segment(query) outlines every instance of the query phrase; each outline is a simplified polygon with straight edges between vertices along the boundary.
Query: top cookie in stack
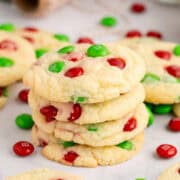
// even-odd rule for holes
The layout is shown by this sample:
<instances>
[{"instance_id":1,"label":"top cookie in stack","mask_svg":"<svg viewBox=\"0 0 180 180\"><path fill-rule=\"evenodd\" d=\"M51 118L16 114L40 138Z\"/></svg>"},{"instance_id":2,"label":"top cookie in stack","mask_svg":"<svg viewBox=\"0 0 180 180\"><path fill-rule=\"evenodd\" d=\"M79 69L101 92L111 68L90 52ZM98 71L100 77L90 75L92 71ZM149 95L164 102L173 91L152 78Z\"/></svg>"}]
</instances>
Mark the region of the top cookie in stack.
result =
<instances>
[{"instance_id":1,"label":"top cookie in stack","mask_svg":"<svg viewBox=\"0 0 180 180\"><path fill-rule=\"evenodd\" d=\"M45 146L42 153L48 158L69 165L93 167L100 165L109 165L118 163L130 159L140 150L143 143L143 133L148 121L148 113L143 103L145 96L144 89L140 82L143 77L145 72L144 61L133 51L128 48L113 44L96 44L92 45L83 44L79 45L69 45L62 48L57 51L46 54L27 72L24 78L24 83L32 88L29 97L29 103L32 109L33 117L35 124L32 133L33 141L36 145Z\"/></svg>"}]
</instances>

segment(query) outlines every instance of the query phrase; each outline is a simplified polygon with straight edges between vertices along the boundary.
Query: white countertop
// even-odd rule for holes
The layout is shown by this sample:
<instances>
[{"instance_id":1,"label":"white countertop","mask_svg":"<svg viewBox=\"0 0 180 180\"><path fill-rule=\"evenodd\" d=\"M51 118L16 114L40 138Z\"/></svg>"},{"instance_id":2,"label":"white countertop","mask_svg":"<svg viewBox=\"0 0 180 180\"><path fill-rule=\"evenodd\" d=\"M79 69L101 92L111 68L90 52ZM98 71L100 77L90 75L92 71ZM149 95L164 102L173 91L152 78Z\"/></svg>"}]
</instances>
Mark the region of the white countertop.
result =
<instances>
[{"instance_id":1,"label":"white countertop","mask_svg":"<svg viewBox=\"0 0 180 180\"><path fill-rule=\"evenodd\" d=\"M140 15L135 15L129 12L129 6L134 0L85 0L74 0L73 2L56 11L45 18L35 19L27 19L20 14L14 6L11 6L6 3L0 3L0 23L7 22L11 22L19 26L32 25L54 32L59 32L68 34L72 40L76 40L79 36L88 35L92 37L96 42L103 41L116 40L121 37L123 37L125 32L129 29L140 29L144 33L151 29L158 30L162 32L166 40L180 42L180 23L179 19L180 15L180 7L172 6L166 6L155 2L157 1L144 1L147 5L147 12ZM16 100L17 93L23 86L19 83L10 88L10 98L6 107L0 111L0 125L1 129L0 134L0 173L2 178L8 175L13 175L30 169L44 167L58 169L62 171L69 172L82 176L88 180L134 180L137 178L146 178L146 180L155 180L155 179L163 169L180 160L179 154L174 158L167 160L163 160L156 157L155 150L158 145L164 143L169 143L174 145L180 149L180 134L170 132L165 128L171 116L162 116L157 117L152 127L146 129L145 143L141 153L129 161L119 165L108 167L99 167L94 169L70 167L58 164L47 160L40 155L39 149L31 156L24 158L19 158L12 153L12 147L15 142L21 140L26 140L30 141L30 131L18 129L15 124L15 116L24 112L31 112L27 105L23 105ZM107 29L98 24L99 20L105 15L115 15L118 19L118 27Z\"/></svg>"}]
</instances>

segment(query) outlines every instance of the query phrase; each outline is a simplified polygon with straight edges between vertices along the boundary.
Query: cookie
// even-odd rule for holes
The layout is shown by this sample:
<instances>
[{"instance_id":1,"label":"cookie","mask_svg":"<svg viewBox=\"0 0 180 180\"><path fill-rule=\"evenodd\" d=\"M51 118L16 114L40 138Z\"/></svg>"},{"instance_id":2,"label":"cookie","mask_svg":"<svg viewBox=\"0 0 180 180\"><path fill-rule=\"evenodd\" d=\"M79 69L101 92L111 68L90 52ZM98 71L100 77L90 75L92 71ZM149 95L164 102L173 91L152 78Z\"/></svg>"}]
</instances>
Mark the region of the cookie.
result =
<instances>
[{"instance_id":1,"label":"cookie","mask_svg":"<svg viewBox=\"0 0 180 180\"><path fill-rule=\"evenodd\" d=\"M144 140L144 135L143 133L139 134L132 139L127 141L121 142L115 145L116 146L96 147L92 147L81 145L79 145L71 141L63 141L60 139L54 138L54 136L49 137L51 136L50 135L41 131L40 133L35 133L33 136L33 141L36 145L43 146L42 154L47 158L51 160L56 161L60 163L72 166L94 167L101 165L103 166L116 164L129 160L139 152L143 144ZM36 130L32 132L39 132Z\"/></svg>"},{"instance_id":2,"label":"cookie","mask_svg":"<svg viewBox=\"0 0 180 180\"><path fill-rule=\"evenodd\" d=\"M180 102L179 104L175 104L173 107L173 111L176 116L179 117L180 117Z\"/></svg>"},{"instance_id":3,"label":"cookie","mask_svg":"<svg viewBox=\"0 0 180 180\"><path fill-rule=\"evenodd\" d=\"M80 99L82 103L95 103L102 102L118 97L123 94L129 91L136 84L141 80L145 72L145 69L143 61L136 53L129 49L125 47L118 45L107 45L97 44L93 45L83 44L77 45L70 45L60 49L56 52L51 53L47 54L40 59L39 63L32 67L24 77L24 83L30 87L37 95L42 97L51 101L62 102L78 101Z\"/></svg>"},{"instance_id":4,"label":"cookie","mask_svg":"<svg viewBox=\"0 0 180 180\"><path fill-rule=\"evenodd\" d=\"M160 174L160 176L156 179L159 180L172 180L170 179L175 180L180 180L180 163L177 163L173 165Z\"/></svg>"},{"instance_id":5,"label":"cookie","mask_svg":"<svg viewBox=\"0 0 180 180\"><path fill-rule=\"evenodd\" d=\"M42 168L40 169L36 169L19 174L14 176L10 176L4 179L7 180L81 180L83 179L79 177L74 175L62 172L59 171L46 168Z\"/></svg>"},{"instance_id":6,"label":"cookie","mask_svg":"<svg viewBox=\"0 0 180 180\"><path fill-rule=\"evenodd\" d=\"M1 87L0 88L0 110L3 106L4 108L5 103L6 104L8 97L7 88Z\"/></svg>"},{"instance_id":7,"label":"cookie","mask_svg":"<svg viewBox=\"0 0 180 180\"><path fill-rule=\"evenodd\" d=\"M105 102L93 104L79 104L82 102L76 103L60 103L46 100L35 94L34 92L30 91L29 96L29 104L33 112L38 112L42 114L38 116L44 115L44 120L48 116L42 112L45 110L53 108L57 111L55 117L54 117L57 121L72 122L78 124L85 124L96 123L118 119L119 119L130 112L134 110L138 105L144 101L145 95L143 86L139 83L132 89L127 93L114 99ZM79 115L72 119L71 116L71 112L76 111L76 113L79 108Z\"/></svg>"},{"instance_id":8,"label":"cookie","mask_svg":"<svg viewBox=\"0 0 180 180\"><path fill-rule=\"evenodd\" d=\"M0 31L0 86L3 87L13 83L18 80L22 79L23 76L30 67L34 63L36 59L34 54L34 50L32 48L30 44L21 38L13 34Z\"/></svg>"},{"instance_id":9,"label":"cookie","mask_svg":"<svg viewBox=\"0 0 180 180\"><path fill-rule=\"evenodd\" d=\"M80 125L68 122L66 122L54 121L54 124L48 124L47 122L43 124L38 122L34 115L33 116L34 121L38 126L39 128L48 133L52 133L55 137L59 138L65 141L73 141L79 144L87 145L92 146L98 147L99 146L104 146L117 144L119 142L124 141L133 137L144 130L146 128L148 121L148 114L146 109L144 105L142 104L137 107L137 109L122 118L118 120L110 121L102 123L84 125Z\"/></svg>"},{"instance_id":10,"label":"cookie","mask_svg":"<svg viewBox=\"0 0 180 180\"><path fill-rule=\"evenodd\" d=\"M155 104L171 104L180 102L180 52L179 54L180 45L174 43L157 41L146 43L144 41L140 41L137 43L132 45L131 48L132 48L145 60L146 66L146 73L142 82L145 88L146 94L146 102L152 103Z\"/></svg>"},{"instance_id":11,"label":"cookie","mask_svg":"<svg viewBox=\"0 0 180 180\"><path fill-rule=\"evenodd\" d=\"M69 39L67 35L61 34L55 34L47 32L44 31L33 27L24 27L26 28L16 29L15 34L18 34L16 35L20 36L25 39L29 42L30 42L34 49L35 49L36 55L37 58L41 57L41 56L49 51L51 51L55 49L58 49L68 44Z\"/></svg>"}]
</instances>

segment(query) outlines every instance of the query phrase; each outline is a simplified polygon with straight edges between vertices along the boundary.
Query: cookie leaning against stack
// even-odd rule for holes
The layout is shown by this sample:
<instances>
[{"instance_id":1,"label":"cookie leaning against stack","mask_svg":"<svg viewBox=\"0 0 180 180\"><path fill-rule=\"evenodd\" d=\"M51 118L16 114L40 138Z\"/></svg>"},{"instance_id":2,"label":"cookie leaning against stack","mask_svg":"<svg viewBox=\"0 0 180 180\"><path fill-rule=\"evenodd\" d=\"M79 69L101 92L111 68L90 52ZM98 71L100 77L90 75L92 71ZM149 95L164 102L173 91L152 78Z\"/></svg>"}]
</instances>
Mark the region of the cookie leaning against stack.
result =
<instances>
[{"instance_id":1,"label":"cookie leaning against stack","mask_svg":"<svg viewBox=\"0 0 180 180\"><path fill-rule=\"evenodd\" d=\"M26 72L35 61L36 60L33 49L32 48L30 44L23 39L15 35L6 32L0 31L0 107L1 107L6 103L7 97L7 91L6 87L17 81L21 79Z\"/></svg>"},{"instance_id":2,"label":"cookie leaning against stack","mask_svg":"<svg viewBox=\"0 0 180 180\"><path fill-rule=\"evenodd\" d=\"M120 44L126 45L131 48L135 50L139 54L140 54L145 61L147 70L146 74L142 82L145 88L146 94L146 102L154 104L159 104L163 105L179 103L180 101L180 45L173 43L154 40L148 40L148 38L135 38L130 39L121 40ZM174 110L178 117L179 105L175 105Z\"/></svg>"},{"instance_id":3,"label":"cookie leaning against stack","mask_svg":"<svg viewBox=\"0 0 180 180\"><path fill-rule=\"evenodd\" d=\"M48 53L41 58L26 74L24 78L24 83L30 87L31 91L29 95L29 103L32 109L33 118L35 123L32 133L33 141L36 145L45 146L42 151L44 156L51 160L54 160L64 164L77 166L94 167L98 165L110 165L120 163L133 157L141 149L143 142L143 133L148 121L148 114L143 102L145 96L143 86L138 82L143 78L145 71L143 60L136 53L129 49L121 46L112 45L88 45L83 44L79 45L71 45L63 47L56 52Z\"/></svg>"}]
</instances>

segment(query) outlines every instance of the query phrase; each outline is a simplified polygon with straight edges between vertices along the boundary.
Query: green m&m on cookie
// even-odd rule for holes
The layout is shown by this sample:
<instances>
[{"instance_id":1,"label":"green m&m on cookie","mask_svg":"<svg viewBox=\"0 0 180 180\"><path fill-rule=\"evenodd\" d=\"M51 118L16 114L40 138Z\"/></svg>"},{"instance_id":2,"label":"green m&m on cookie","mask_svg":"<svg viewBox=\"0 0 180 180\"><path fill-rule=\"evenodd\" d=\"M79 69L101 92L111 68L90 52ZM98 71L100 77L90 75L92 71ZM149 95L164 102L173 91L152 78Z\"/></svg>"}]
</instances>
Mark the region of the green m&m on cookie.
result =
<instances>
[{"instance_id":1,"label":"green m&m on cookie","mask_svg":"<svg viewBox=\"0 0 180 180\"><path fill-rule=\"evenodd\" d=\"M77 103L82 103L86 102L88 98L87 97L79 96L78 97L72 96L71 98L72 102Z\"/></svg>"},{"instance_id":2,"label":"green m&m on cookie","mask_svg":"<svg viewBox=\"0 0 180 180\"><path fill-rule=\"evenodd\" d=\"M66 46L58 50L58 53L65 54L73 52L75 48L73 45L68 45L70 46Z\"/></svg>"},{"instance_id":3,"label":"green m&m on cookie","mask_svg":"<svg viewBox=\"0 0 180 180\"><path fill-rule=\"evenodd\" d=\"M34 124L33 120L31 115L26 113L22 113L24 114L21 114L17 116L15 121L17 126L22 129L31 129Z\"/></svg>"},{"instance_id":4,"label":"green m&m on cookie","mask_svg":"<svg viewBox=\"0 0 180 180\"><path fill-rule=\"evenodd\" d=\"M101 24L102 25L108 27L114 27L117 23L117 19L115 17L111 16L105 16L107 17L103 17L100 22Z\"/></svg>"},{"instance_id":5,"label":"green m&m on cookie","mask_svg":"<svg viewBox=\"0 0 180 180\"><path fill-rule=\"evenodd\" d=\"M155 82L160 81L160 77L152 73L147 73L147 75L146 73L144 77L141 81L141 82L150 83L151 83Z\"/></svg>"},{"instance_id":6,"label":"green m&m on cookie","mask_svg":"<svg viewBox=\"0 0 180 180\"><path fill-rule=\"evenodd\" d=\"M93 125L89 125L87 128L88 132L89 131L95 132L99 130L98 129L97 126L92 124Z\"/></svg>"},{"instance_id":7,"label":"green m&m on cookie","mask_svg":"<svg viewBox=\"0 0 180 180\"><path fill-rule=\"evenodd\" d=\"M65 65L66 64L62 61L57 61L49 65L48 69L50 72L57 73L61 72Z\"/></svg>"},{"instance_id":8,"label":"green m&m on cookie","mask_svg":"<svg viewBox=\"0 0 180 180\"><path fill-rule=\"evenodd\" d=\"M105 56L109 54L109 52L108 48L104 45L100 44L96 44L91 46L87 49L87 56L92 57L101 57Z\"/></svg>"},{"instance_id":9,"label":"green m&m on cookie","mask_svg":"<svg viewBox=\"0 0 180 180\"><path fill-rule=\"evenodd\" d=\"M14 65L14 61L12 59L5 57L0 57L0 68L10 67Z\"/></svg>"},{"instance_id":10,"label":"green m&m on cookie","mask_svg":"<svg viewBox=\"0 0 180 180\"><path fill-rule=\"evenodd\" d=\"M180 56L180 44L179 44L175 46L173 50L173 54L176 56Z\"/></svg>"},{"instance_id":11,"label":"green m&m on cookie","mask_svg":"<svg viewBox=\"0 0 180 180\"><path fill-rule=\"evenodd\" d=\"M133 143L130 141L125 141L123 142L116 145L116 146L120 148L128 150L132 150L133 148Z\"/></svg>"},{"instance_id":12,"label":"green m&m on cookie","mask_svg":"<svg viewBox=\"0 0 180 180\"><path fill-rule=\"evenodd\" d=\"M36 58L39 58L43 55L48 52L48 49L42 48L38 49L36 49L35 54L36 54Z\"/></svg>"},{"instance_id":13,"label":"green m&m on cookie","mask_svg":"<svg viewBox=\"0 0 180 180\"><path fill-rule=\"evenodd\" d=\"M5 24L0 24L0 30L2 30L10 32L15 31L15 29L16 29L14 25L10 23L3 23Z\"/></svg>"},{"instance_id":14,"label":"green m&m on cookie","mask_svg":"<svg viewBox=\"0 0 180 180\"><path fill-rule=\"evenodd\" d=\"M68 36L64 34L54 34L54 38L60 41L69 42L70 40Z\"/></svg>"}]
</instances>

